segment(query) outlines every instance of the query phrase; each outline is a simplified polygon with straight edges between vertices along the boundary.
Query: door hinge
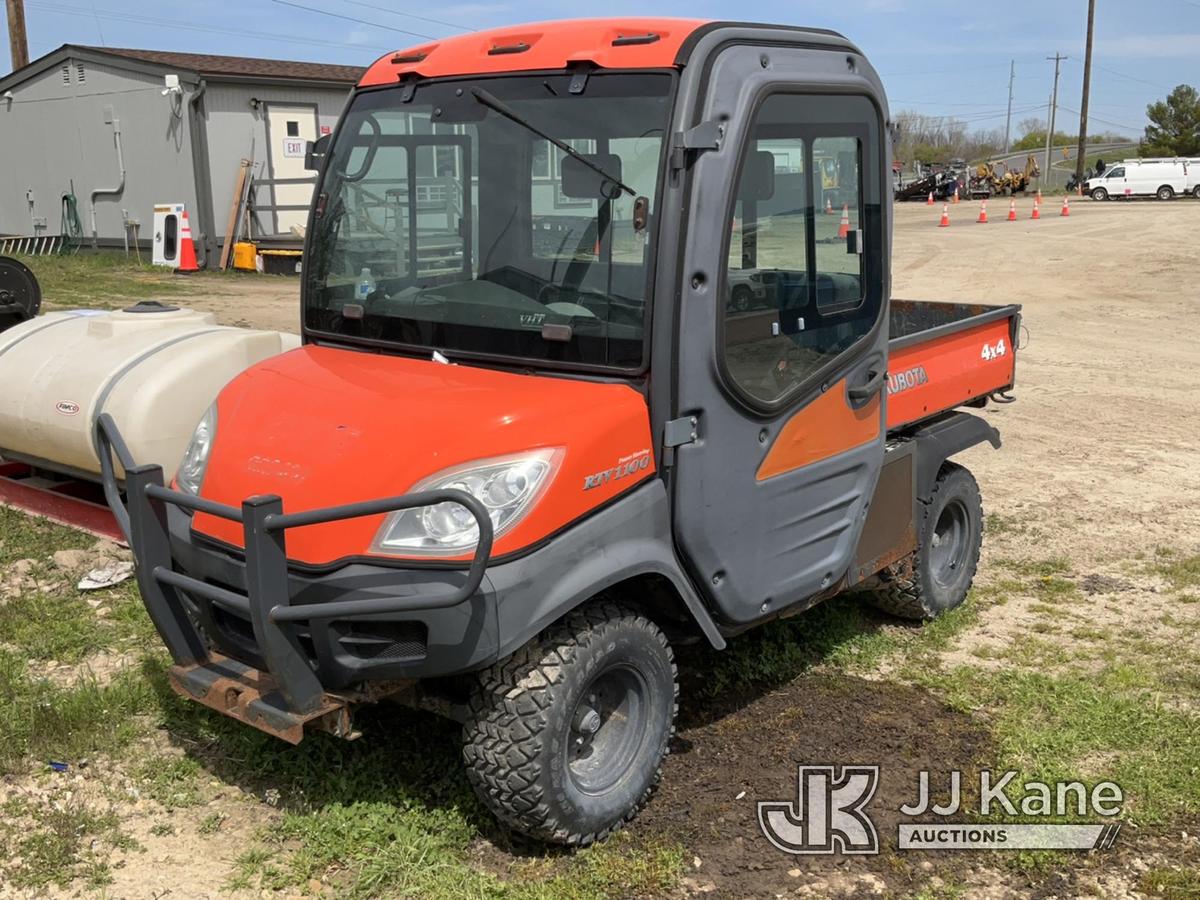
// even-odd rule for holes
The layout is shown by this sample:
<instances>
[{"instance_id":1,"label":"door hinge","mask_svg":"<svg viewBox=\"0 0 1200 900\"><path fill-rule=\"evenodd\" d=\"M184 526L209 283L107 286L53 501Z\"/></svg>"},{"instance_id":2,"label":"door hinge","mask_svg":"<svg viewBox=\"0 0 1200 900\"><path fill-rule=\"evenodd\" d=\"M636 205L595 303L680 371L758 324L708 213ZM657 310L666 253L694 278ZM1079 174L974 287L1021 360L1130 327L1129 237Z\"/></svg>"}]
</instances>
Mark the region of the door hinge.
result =
<instances>
[{"instance_id":1,"label":"door hinge","mask_svg":"<svg viewBox=\"0 0 1200 900\"><path fill-rule=\"evenodd\" d=\"M676 132L672 143L671 158L671 169L676 170L682 169L686 164L688 151L718 150L724 134L725 125L715 121L705 121L683 132Z\"/></svg>"},{"instance_id":2,"label":"door hinge","mask_svg":"<svg viewBox=\"0 0 1200 900\"><path fill-rule=\"evenodd\" d=\"M694 442L697 438L698 416L687 416L667 421L664 430L664 447L671 448Z\"/></svg>"},{"instance_id":3,"label":"door hinge","mask_svg":"<svg viewBox=\"0 0 1200 900\"><path fill-rule=\"evenodd\" d=\"M693 443L697 440L699 419L697 415L677 418L666 422L664 429L662 464L666 469L674 465L675 448L687 444Z\"/></svg>"}]
</instances>

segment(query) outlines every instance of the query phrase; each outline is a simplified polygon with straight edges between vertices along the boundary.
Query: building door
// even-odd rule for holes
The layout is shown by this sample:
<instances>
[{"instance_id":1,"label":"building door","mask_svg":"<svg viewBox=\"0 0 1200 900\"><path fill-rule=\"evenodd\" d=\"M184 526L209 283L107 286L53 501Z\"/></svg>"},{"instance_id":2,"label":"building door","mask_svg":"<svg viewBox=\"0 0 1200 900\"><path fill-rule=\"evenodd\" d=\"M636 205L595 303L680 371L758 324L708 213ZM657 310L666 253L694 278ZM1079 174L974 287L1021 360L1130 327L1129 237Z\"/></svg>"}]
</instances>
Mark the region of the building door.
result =
<instances>
[{"instance_id":1,"label":"building door","mask_svg":"<svg viewBox=\"0 0 1200 900\"><path fill-rule=\"evenodd\" d=\"M306 142L316 140L318 135L317 107L312 104L266 103L266 112L269 176L271 182L274 230L278 234L288 234L293 226L305 226L312 197L316 173L304 168Z\"/></svg>"},{"instance_id":2,"label":"building door","mask_svg":"<svg viewBox=\"0 0 1200 900\"><path fill-rule=\"evenodd\" d=\"M884 455L885 423L887 255L885 138L879 110L867 84L832 91L815 73L832 70L827 51L773 49L767 69L761 47L731 47L715 63L704 118L725 123L725 144L719 153L702 153L693 167L684 273L712 273L683 285L676 415L696 420L697 439L678 448L675 482L675 537L694 578L726 621L748 622L836 588L852 561ZM824 212L825 197L835 205L835 214Z\"/></svg>"}]
</instances>

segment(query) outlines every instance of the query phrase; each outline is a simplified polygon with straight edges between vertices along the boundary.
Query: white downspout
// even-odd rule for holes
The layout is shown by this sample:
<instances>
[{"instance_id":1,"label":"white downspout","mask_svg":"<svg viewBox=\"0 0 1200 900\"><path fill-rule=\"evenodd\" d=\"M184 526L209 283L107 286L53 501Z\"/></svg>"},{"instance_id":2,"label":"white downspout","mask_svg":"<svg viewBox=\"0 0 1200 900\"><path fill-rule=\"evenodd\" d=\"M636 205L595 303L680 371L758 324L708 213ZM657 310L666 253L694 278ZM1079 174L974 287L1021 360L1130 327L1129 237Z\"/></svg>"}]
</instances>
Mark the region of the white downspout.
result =
<instances>
[{"instance_id":1,"label":"white downspout","mask_svg":"<svg viewBox=\"0 0 1200 900\"><path fill-rule=\"evenodd\" d=\"M98 237L96 215L96 201L99 196L120 196L123 192L126 180L126 170L123 157L120 122L118 117L113 116L112 122L120 177L119 185L114 188L98 188L93 190L90 195L90 214L93 250L98 248Z\"/></svg>"}]
</instances>

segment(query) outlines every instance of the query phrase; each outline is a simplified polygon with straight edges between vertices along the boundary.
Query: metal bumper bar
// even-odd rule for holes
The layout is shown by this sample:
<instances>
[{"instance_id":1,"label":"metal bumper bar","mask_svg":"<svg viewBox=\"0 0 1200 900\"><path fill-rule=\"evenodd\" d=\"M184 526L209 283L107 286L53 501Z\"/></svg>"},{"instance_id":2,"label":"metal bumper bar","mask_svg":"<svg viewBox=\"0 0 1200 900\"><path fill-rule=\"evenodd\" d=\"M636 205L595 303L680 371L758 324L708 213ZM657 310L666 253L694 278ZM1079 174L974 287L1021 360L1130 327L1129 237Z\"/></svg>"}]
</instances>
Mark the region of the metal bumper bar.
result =
<instances>
[{"instance_id":1,"label":"metal bumper bar","mask_svg":"<svg viewBox=\"0 0 1200 900\"><path fill-rule=\"evenodd\" d=\"M111 417L103 413L96 422L95 435L106 497L134 554L142 598L152 621L171 654L179 672L220 662L209 650L200 630L187 608L185 594L203 597L218 605L249 616L254 636L271 681L300 721L327 713L330 701L293 632L291 623L321 619L340 619L455 606L475 595L485 574L493 540L493 525L485 507L474 497L459 490L434 490L296 513L284 513L282 499L275 495L250 496L238 508L166 488L161 465L137 465ZM479 539L463 584L455 591L426 601L419 597L391 597L292 605L290 596L285 534L287 529L435 505L446 501L466 507L479 525ZM238 522L243 525L247 594L240 594L179 572L173 566L166 512L168 504ZM123 503L113 461L114 453L124 473L126 499Z\"/></svg>"}]
</instances>

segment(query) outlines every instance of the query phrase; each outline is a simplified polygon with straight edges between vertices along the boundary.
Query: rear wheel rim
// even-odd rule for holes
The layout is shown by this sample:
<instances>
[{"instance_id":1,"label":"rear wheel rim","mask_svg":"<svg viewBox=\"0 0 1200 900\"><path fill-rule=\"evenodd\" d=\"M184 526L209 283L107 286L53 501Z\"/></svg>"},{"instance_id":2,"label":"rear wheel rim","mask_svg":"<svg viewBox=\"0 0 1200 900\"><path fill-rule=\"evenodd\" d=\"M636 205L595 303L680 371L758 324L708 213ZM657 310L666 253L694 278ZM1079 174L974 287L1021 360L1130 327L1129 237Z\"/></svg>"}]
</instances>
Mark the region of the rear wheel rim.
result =
<instances>
[{"instance_id":1,"label":"rear wheel rim","mask_svg":"<svg viewBox=\"0 0 1200 900\"><path fill-rule=\"evenodd\" d=\"M595 795L605 793L618 785L639 759L651 725L650 689L642 673L629 665L619 665L607 669L594 678L583 692L572 715L566 750L568 774L575 787L584 794Z\"/></svg>"},{"instance_id":2,"label":"rear wheel rim","mask_svg":"<svg viewBox=\"0 0 1200 900\"><path fill-rule=\"evenodd\" d=\"M965 567L969 553L970 517L966 507L961 500L955 499L948 503L939 514L931 541L930 562L930 572L935 582L944 587L949 587L957 581Z\"/></svg>"}]
</instances>

